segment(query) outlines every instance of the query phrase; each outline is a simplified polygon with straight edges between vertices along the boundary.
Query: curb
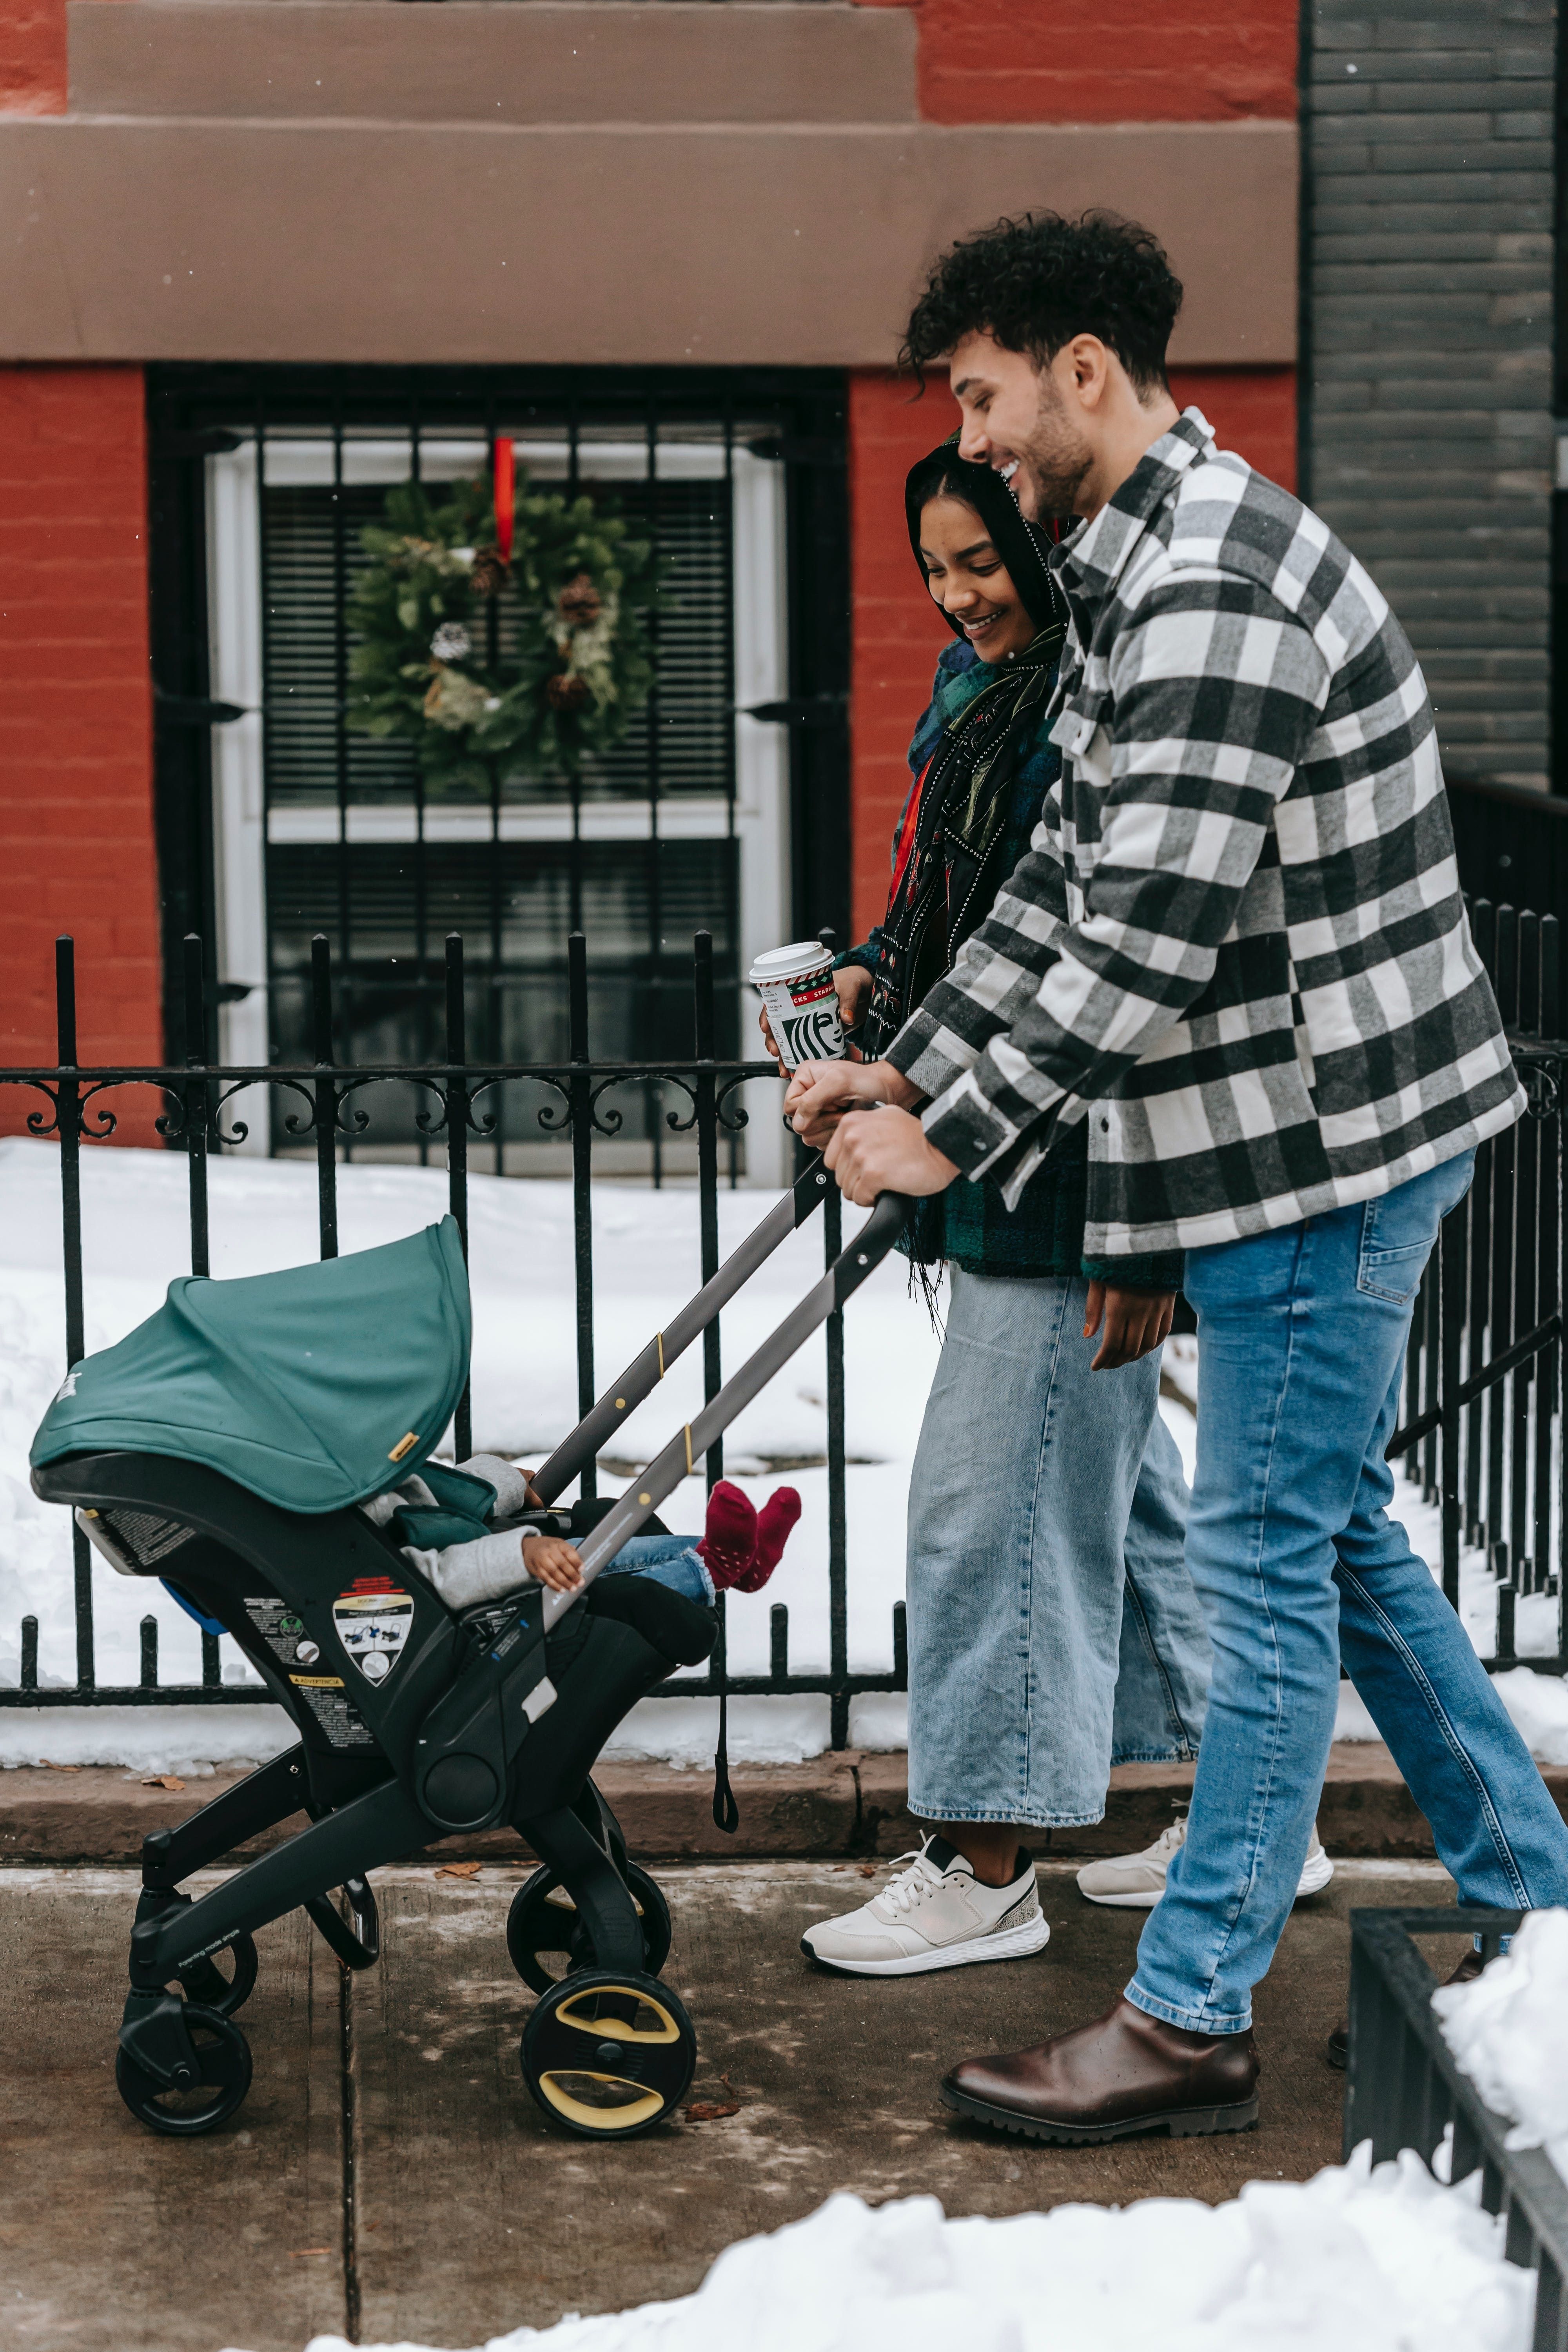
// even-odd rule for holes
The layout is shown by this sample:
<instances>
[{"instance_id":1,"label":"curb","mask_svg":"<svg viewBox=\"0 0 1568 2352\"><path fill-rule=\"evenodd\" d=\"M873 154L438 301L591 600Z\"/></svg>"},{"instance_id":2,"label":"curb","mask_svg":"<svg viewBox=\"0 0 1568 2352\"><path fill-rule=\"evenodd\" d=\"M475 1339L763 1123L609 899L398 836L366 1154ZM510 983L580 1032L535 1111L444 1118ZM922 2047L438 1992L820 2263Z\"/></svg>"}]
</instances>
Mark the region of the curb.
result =
<instances>
[{"instance_id":1,"label":"curb","mask_svg":"<svg viewBox=\"0 0 1568 2352\"><path fill-rule=\"evenodd\" d=\"M731 1778L742 1816L738 1834L727 1839L712 1822L710 1774L651 1763L606 1763L595 1777L622 1822L633 1852L649 1861L873 1858L895 1855L919 1844L921 1831L908 1809L905 1756L850 1750L794 1765L733 1766ZM174 1790L143 1785L136 1774L115 1768L51 1768L0 1771L0 1864L135 1864L144 1836L180 1822L243 1776L223 1771ZM1335 1857L1431 1859L1432 1834L1384 1747L1346 1742L1332 1750L1318 1818L1323 1843ZM1137 1850L1153 1841L1191 1793L1192 1765L1135 1764L1114 1769L1104 1821L1092 1826L1035 1832L1029 1842L1039 1857L1077 1858ZM448 1839L428 1851L447 1859L516 1860L520 1845L510 1830ZM1559 1810L1568 1818L1568 1769L1552 1767L1542 1775ZM247 1858L282 1840L294 1825L285 1824L237 1851Z\"/></svg>"}]
</instances>

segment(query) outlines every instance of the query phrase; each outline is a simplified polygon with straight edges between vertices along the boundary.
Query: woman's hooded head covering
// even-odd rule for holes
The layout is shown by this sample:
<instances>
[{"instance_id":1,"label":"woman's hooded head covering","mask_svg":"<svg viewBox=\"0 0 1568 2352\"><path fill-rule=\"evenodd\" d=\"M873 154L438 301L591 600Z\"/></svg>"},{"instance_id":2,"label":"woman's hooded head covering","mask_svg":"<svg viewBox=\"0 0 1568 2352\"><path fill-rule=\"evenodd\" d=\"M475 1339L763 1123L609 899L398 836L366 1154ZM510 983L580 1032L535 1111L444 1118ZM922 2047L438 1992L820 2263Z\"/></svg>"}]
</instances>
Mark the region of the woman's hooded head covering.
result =
<instances>
[{"instance_id":1,"label":"woman's hooded head covering","mask_svg":"<svg viewBox=\"0 0 1568 2352\"><path fill-rule=\"evenodd\" d=\"M926 572L920 555L921 514L926 502L945 491L963 499L978 512L1027 612L1039 628L1065 618L1064 600L1046 565L1051 537L1025 519L1008 485L993 469L961 457L955 435L917 462L905 478L906 514L911 548L924 581ZM953 634L963 636L962 623L943 613Z\"/></svg>"}]
</instances>

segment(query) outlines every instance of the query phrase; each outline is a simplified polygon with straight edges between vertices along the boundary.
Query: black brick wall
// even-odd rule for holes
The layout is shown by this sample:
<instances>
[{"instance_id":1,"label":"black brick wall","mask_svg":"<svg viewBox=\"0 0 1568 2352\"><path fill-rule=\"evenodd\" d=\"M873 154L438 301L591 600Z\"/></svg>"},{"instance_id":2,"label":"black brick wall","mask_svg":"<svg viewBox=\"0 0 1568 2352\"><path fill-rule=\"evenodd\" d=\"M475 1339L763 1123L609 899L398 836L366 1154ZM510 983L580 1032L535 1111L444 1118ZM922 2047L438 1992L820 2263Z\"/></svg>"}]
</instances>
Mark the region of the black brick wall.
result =
<instances>
[{"instance_id":1,"label":"black brick wall","mask_svg":"<svg viewBox=\"0 0 1568 2352\"><path fill-rule=\"evenodd\" d=\"M1456 772L1538 787L1548 782L1551 502L1553 467L1552 266L1555 12L1552 0L1310 0L1305 38L1304 492L1371 571L1408 629L1433 691L1446 760Z\"/></svg>"}]
</instances>

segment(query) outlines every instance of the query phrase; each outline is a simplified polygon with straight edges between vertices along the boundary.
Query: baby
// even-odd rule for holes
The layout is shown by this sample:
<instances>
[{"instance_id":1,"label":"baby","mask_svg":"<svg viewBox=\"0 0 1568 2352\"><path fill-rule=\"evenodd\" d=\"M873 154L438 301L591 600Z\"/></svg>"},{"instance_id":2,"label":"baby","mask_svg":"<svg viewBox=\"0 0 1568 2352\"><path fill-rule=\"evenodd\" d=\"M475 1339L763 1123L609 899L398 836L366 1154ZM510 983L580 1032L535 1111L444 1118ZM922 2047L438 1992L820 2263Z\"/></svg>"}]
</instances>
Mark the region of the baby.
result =
<instances>
[{"instance_id":1,"label":"baby","mask_svg":"<svg viewBox=\"0 0 1568 2352\"><path fill-rule=\"evenodd\" d=\"M359 1507L373 1522L407 1537L403 1552L453 1609L465 1609L499 1599L531 1582L567 1593L581 1584L581 1556L569 1538L525 1529L496 1529L452 1543L420 1542L422 1520L451 1514L452 1495L437 1493L426 1478L416 1475ZM721 1479L710 1497L702 1537L656 1533L631 1538L600 1572L646 1574L701 1605L710 1605L717 1592L731 1589L752 1593L763 1589L777 1565L802 1509L798 1492L787 1486L775 1490L759 1513L736 1486ZM544 1507L527 1471L495 1455L477 1454L458 1466L460 1476L494 1489L495 1503L484 1516L505 1518ZM429 1465L438 1484L446 1481L440 1465Z\"/></svg>"}]
</instances>

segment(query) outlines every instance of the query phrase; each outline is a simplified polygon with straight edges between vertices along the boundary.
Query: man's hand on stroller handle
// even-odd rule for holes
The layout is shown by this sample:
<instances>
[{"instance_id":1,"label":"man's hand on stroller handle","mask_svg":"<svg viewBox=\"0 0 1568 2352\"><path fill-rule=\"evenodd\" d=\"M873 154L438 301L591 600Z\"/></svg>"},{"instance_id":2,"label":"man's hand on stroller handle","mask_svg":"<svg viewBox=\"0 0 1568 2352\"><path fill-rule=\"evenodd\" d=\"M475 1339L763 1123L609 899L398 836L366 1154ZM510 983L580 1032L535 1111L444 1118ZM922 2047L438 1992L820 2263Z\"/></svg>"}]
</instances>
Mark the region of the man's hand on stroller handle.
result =
<instances>
[{"instance_id":1,"label":"man's hand on stroller handle","mask_svg":"<svg viewBox=\"0 0 1568 2352\"><path fill-rule=\"evenodd\" d=\"M583 1581L581 1556L567 1539L553 1536L524 1535L521 1545L523 1567L535 1581L561 1593L574 1591Z\"/></svg>"},{"instance_id":2,"label":"man's hand on stroller handle","mask_svg":"<svg viewBox=\"0 0 1568 2352\"><path fill-rule=\"evenodd\" d=\"M837 1121L824 1156L844 1196L855 1205L871 1207L885 1193L923 1197L944 1190L960 1174L957 1167L930 1143L918 1118L908 1111L887 1107L850 1111Z\"/></svg>"}]
</instances>

